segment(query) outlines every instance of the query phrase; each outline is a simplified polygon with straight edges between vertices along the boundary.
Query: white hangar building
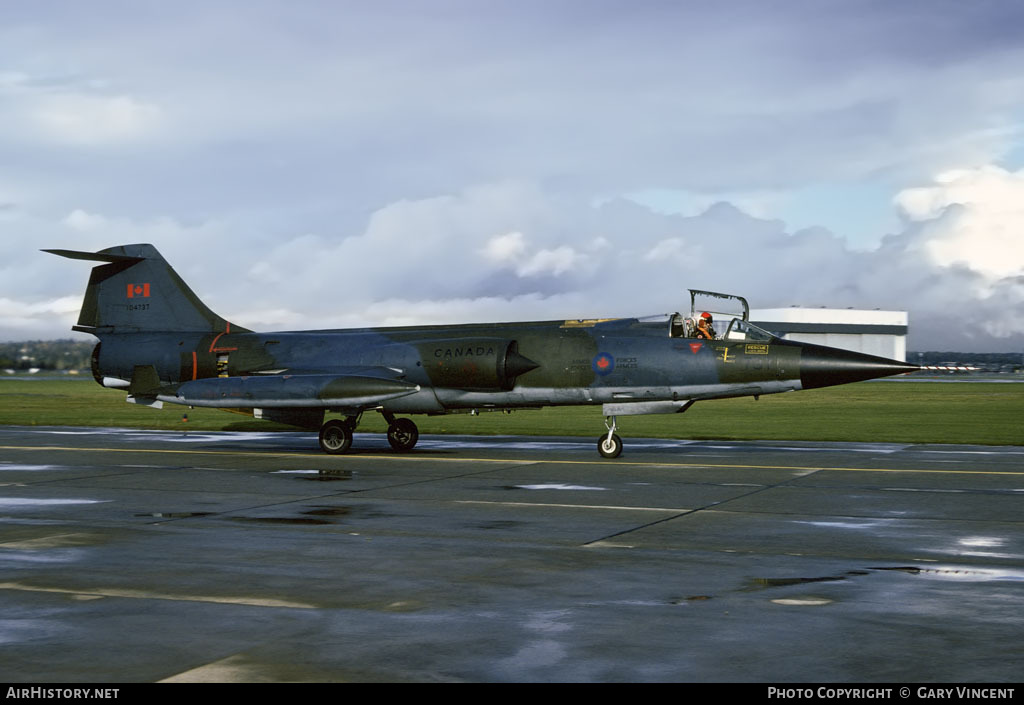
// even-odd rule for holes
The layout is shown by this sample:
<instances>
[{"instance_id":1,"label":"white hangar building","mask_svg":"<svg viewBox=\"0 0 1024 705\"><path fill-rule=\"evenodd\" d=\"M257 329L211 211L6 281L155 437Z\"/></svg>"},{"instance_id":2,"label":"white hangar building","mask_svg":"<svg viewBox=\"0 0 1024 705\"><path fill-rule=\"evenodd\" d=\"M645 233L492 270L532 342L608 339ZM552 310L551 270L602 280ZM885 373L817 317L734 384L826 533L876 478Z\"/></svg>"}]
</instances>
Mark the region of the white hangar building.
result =
<instances>
[{"instance_id":1,"label":"white hangar building","mask_svg":"<svg viewBox=\"0 0 1024 705\"><path fill-rule=\"evenodd\" d=\"M791 307L770 309L751 309L750 321L757 326L791 340L829 346L906 362L906 338L908 330L908 313L904 311L865 310Z\"/></svg>"}]
</instances>

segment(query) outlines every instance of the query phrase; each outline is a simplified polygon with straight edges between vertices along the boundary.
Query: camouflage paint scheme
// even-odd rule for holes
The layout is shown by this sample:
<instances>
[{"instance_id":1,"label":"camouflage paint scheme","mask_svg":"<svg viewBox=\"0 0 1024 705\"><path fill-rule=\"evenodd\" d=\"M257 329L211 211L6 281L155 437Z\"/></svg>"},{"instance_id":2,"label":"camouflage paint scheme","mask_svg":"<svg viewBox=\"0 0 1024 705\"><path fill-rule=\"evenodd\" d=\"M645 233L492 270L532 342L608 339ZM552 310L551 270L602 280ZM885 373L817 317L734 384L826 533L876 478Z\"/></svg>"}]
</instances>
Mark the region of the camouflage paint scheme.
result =
<instances>
[{"instance_id":1,"label":"camouflage paint scheme","mask_svg":"<svg viewBox=\"0 0 1024 705\"><path fill-rule=\"evenodd\" d=\"M687 338L679 313L654 320L633 318L257 333L231 323L206 307L151 244L119 245L94 253L60 250L45 250L68 258L104 262L93 269L76 329L99 337L92 359L93 375L101 385L127 390L131 402L158 407L163 402L247 411L253 415L320 431L320 448L333 453L346 451L362 412L382 412L389 424L388 439L397 451L411 450L419 434L414 423L394 414L440 414L471 410L533 408L545 406L600 404L611 422L597 443L603 456L616 457L623 446L615 432L617 415L683 412L698 400L769 394L852 382L911 371L915 365L825 347L783 340L746 323L746 304L743 300L744 316L733 319L718 340ZM340 413L345 419L322 422L326 413Z\"/></svg>"}]
</instances>

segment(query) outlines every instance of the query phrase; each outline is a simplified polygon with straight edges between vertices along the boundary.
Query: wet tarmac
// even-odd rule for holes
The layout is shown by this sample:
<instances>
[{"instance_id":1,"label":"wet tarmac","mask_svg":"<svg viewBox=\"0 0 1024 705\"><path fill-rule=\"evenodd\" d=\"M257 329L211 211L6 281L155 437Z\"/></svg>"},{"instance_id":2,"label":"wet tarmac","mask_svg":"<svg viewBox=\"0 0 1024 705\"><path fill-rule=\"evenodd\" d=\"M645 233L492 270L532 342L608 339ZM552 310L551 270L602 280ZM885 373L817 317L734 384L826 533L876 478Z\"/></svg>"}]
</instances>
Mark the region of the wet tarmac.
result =
<instances>
[{"instance_id":1,"label":"wet tarmac","mask_svg":"<svg viewBox=\"0 0 1024 705\"><path fill-rule=\"evenodd\" d=\"M409 456L392 454L382 436L356 434L353 454L334 458L318 452L314 434L177 433L103 429L0 427L0 680L14 682L258 681L520 681L991 682L1020 680L1024 649L1024 447L629 440L619 460L600 460L595 439L426 436Z\"/></svg>"}]
</instances>

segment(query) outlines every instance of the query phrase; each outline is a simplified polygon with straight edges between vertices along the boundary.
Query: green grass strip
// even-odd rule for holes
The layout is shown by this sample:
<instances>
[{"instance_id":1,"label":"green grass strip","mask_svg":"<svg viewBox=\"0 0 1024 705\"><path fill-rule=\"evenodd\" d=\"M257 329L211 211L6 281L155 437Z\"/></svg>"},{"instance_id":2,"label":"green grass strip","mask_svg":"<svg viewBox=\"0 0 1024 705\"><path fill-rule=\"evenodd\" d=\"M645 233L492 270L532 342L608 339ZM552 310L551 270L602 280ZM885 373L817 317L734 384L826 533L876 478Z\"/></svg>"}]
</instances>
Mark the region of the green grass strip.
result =
<instances>
[{"instance_id":1,"label":"green grass strip","mask_svg":"<svg viewBox=\"0 0 1024 705\"><path fill-rule=\"evenodd\" d=\"M1024 445L1024 383L965 382L947 383L898 381L864 383L763 397L699 402L684 414L619 417L621 436L709 440L786 440ZM215 410L165 405L161 411L125 403L125 392L101 388L90 379L0 379L0 425L106 426L155 429L226 430L295 430L290 427ZM605 430L600 406L551 408L504 413L458 414L434 417L414 416L421 433L554 435L596 437ZM384 433L386 425L378 413L366 413L358 431Z\"/></svg>"}]
</instances>

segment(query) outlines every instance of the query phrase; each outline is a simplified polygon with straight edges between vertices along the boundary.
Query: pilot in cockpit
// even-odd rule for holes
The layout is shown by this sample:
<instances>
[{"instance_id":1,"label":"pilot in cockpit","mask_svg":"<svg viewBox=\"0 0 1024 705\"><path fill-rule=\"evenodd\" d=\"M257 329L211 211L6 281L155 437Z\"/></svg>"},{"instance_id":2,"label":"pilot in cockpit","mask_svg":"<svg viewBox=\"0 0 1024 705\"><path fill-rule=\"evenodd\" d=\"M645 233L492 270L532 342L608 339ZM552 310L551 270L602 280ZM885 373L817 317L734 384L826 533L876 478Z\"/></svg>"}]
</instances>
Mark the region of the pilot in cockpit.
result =
<instances>
[{"instance_id":1,"label":"pilot in cockpit","mask_svg":"<svg viewBox=\"0 0 1024 705\"><path fill-rule=\"evenodd\" d=\"M711 314L705 311L700 316L697 321L697 326L695 332L695 336L699 339L713 340L715 337L715 332L713 326L713 319Z\"/></svg>"}]
</instances>

